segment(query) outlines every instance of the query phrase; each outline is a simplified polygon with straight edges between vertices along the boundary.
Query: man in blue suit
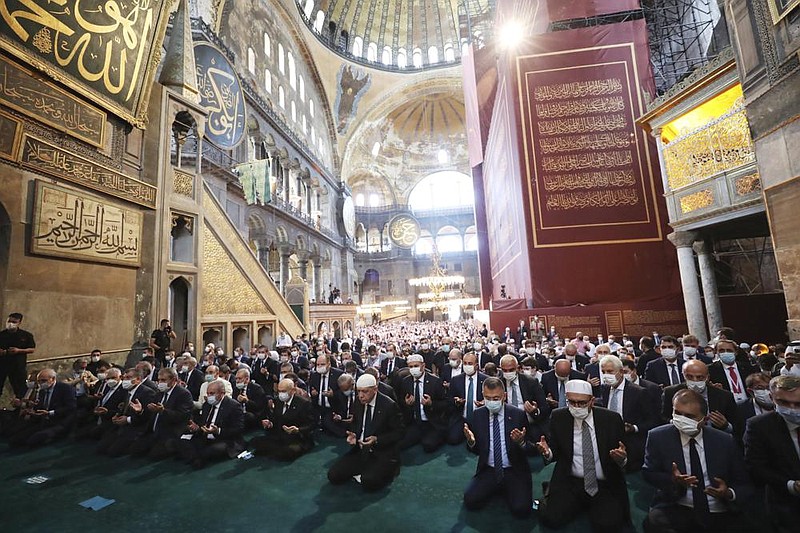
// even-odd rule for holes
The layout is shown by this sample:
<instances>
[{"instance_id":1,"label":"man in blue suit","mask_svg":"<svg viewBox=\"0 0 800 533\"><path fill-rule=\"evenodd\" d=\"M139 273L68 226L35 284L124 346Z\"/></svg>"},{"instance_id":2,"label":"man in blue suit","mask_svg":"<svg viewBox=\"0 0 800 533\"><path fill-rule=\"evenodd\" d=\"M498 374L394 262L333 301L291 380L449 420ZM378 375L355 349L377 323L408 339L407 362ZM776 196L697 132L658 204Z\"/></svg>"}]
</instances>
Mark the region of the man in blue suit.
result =
<instances>
[{"instance_id":1,"label":"man in blue suit","mask_svg":"<svg viewBox=\"0 0 800 533\"><path fill-rule=\"evenodd\" d=\"M523 518L529 515L532 509L532 481L530 467L527 460L526 449L529 445L526 439L527 416L524 411L505 402L505 391L501 379L488 376L483 383L483 394L485 405L475 410L472 424L464 424L463 430L469 450L479 456L476 472L464 493L464 504L467 509L476 510L483 507L497 494L502 491L510 511L515 517Z\"/></svg>"},{"instance_id":2,"label":"man in blue suit","mask_svg":"<svg viewBox=\"0 0 800 533\"><path fill-rule=\"evenodd\" d=\"M483 382L488 377L477 369L477 357L472 351L463 356L462 368L463 373L453 378L448 389L447 397L452 409L448 429L447 440L448 444L455 445L462 443L464 439L463 427L465 422L470 424L476 410L483 405L483 397L482 390Z\"/></svg>"},{"instance_id":3,"label":"man in blue suit","mask_svg":"<svg viewBox=\"0 0 800 533\"><path fill-rule=\"evenodd\" d=\"M677 391L672 400L673 412L671 423L651 430L646 443L645 462L642 471L645 480L657 489L644 529L649 532L688 532L701 530L722 531L734 529L742 524L736 512L744 502L749 502L753 493L741 452L731 435L704 425L708 409L706 402L698 392L688 389Z\"/></svg>"},{"instance_id":4,"label":"man in blue suit","mask_svg":"<svg viewBox=\"0 0 800 533\"><path fill-rule=\"evenodd\" d=\"M42 445L53 441L58 437L66 434L71 430L75 419L77 406L74 386L56 381L56 372L52 369L47 368L40 371L36 378L39 388L37 403L29 410L30 417L9 440L11 447L34 446Z\"/></svg>"}]
</instances>

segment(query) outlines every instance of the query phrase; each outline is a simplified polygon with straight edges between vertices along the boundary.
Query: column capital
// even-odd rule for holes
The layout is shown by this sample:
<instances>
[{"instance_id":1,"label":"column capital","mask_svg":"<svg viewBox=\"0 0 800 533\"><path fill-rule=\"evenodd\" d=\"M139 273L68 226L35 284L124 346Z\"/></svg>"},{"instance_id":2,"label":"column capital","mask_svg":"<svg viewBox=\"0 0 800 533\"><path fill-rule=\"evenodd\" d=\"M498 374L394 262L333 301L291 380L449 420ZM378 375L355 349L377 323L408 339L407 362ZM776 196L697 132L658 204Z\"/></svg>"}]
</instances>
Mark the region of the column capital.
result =
<instances>
[{"instance_id":1,"label":"column capital","mask_svg":"<svg viewBox=\"0 0 800 533\"><path fill-rule=\"evenodd\" d=\"M707 241L703 240L698 240L692 245L695 252L699 255L712 255L712 250L710 246Z\"/></svg>"},{"instance_id":2,"label":"column capital","mask_svg":"<svg viewBox=\"0 0 800 533\"><path fill-rule=\"evenodd\" d=\"M689 248L693 246L694 242L699 239L699 233L692 231L675 231L667 236L667 239L677 248Z\"/></svg>"}]
</instances>

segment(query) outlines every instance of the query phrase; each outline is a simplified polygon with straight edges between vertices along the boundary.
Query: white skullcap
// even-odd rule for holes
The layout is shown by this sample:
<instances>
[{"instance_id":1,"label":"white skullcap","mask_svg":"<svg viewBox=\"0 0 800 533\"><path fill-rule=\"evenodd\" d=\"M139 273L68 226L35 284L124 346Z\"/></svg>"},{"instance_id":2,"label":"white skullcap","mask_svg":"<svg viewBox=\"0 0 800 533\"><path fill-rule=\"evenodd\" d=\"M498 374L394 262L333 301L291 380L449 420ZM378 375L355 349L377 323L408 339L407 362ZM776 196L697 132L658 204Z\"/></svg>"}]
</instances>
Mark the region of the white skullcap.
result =
<instances>
[{"instance_id":1,"label":"white skullcap","mask_svg":"<svg viewBox=\"0 0 800 533\"><path fill-rule=\"evenodd\" d=\"M424 359L422 355L417 354L413 354L408 356L406 360L408 364L409 363L414 362L419 362L424 363Z\"/></svg>"},{"instance_id":2,"label":"white skullcap","mask_svg":"<svg viewBox=\"0 0 800 533\"><path fill-rule=\"evenodd\" d=\"M590 383L583 380L578 380L577 379L568 381L565 385L565 393L576 393L581 394L592 395L592 388Z\"/></svg>"},{"instance_id":3,"label":"white skullcap","mask_svg":"<svg viewBox=\"0 0 800 533\"><path fill-rule=\"evenodd\" d=\"M356 383L356 388L364 388L375 387L377 384L376 378L370 374L362 374L358 379Z\"/></svg>"},{"instance_id":4,"label":"white skullcap","mask_svg":"<svg viewBox=\"0 0 800 533\"><path fill-rule=\"evenodd\" d=\"M743 342L739 345L739 348L744 350L748 350L751 348L750 344Z\"/></svg>"}]
</instances>

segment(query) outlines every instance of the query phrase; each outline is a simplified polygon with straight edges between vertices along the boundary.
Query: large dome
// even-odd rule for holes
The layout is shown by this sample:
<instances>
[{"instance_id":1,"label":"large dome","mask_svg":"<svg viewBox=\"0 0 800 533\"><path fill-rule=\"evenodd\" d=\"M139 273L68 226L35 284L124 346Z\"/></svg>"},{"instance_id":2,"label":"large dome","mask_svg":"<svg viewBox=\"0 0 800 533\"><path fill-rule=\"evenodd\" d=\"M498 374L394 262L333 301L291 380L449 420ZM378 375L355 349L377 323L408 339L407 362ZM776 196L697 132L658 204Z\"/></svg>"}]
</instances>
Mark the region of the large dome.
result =
<instances>
[{"instance_id":1,"label":"large dome","mask_svg":"<svg viewBox=\"0 0 800 533\"><path fill-rule=\"evenodd\" d=\"M491 15L492 0L370 0L296 0L297 6L310 29L327 47L344 57L372 67L386 70L411 71L452 65L460 62L462 47L471 33L476 37L474 28Z\"/></svg>"}]
</instances>

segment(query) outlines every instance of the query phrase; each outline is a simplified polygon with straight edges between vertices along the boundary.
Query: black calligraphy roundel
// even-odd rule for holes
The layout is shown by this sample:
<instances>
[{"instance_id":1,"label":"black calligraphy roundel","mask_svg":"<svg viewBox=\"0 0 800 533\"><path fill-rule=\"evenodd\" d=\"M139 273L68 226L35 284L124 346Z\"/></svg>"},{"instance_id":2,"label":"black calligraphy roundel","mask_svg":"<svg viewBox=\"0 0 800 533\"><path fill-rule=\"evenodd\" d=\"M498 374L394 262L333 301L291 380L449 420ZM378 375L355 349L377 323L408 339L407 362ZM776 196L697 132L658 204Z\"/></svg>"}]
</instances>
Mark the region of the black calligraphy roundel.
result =
<instances>
[{"instance_id":1,"label":"black calligraphy roundel","mask_svg":"<svg viewBox=\"0 0 800 533\"><path fill-rule=\"evenodd\" d=\"M219 49L207 43L195 43L194 50L200 103L209 113L204 136L219 148L228 149L237 146L244 136L246 115L244 96L240 82L232 64Z\"/></svg>"}]
</instances>

